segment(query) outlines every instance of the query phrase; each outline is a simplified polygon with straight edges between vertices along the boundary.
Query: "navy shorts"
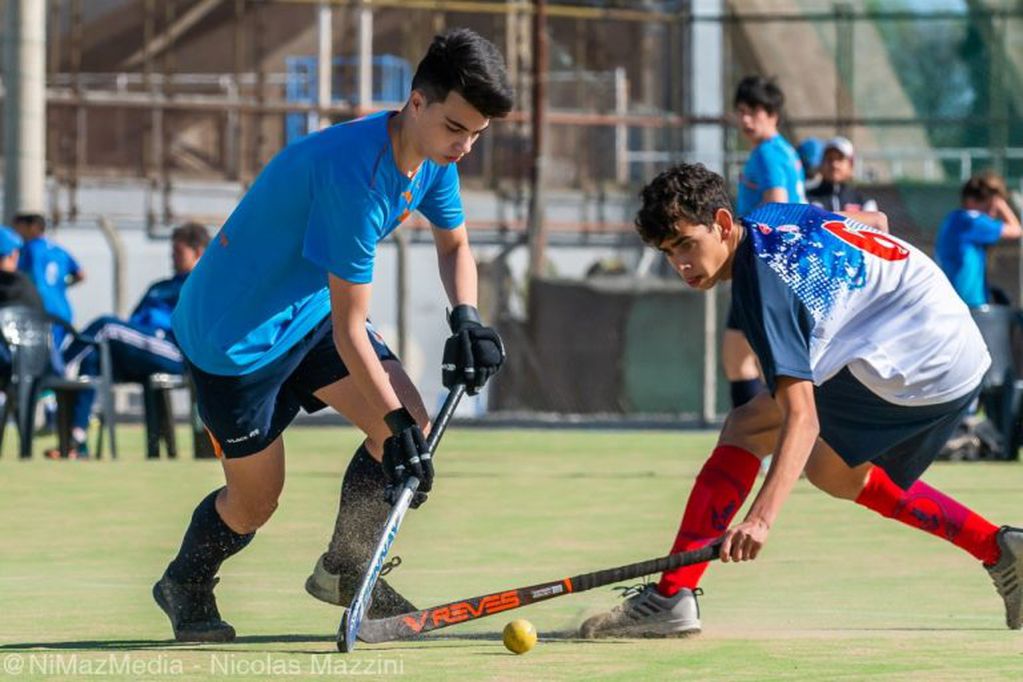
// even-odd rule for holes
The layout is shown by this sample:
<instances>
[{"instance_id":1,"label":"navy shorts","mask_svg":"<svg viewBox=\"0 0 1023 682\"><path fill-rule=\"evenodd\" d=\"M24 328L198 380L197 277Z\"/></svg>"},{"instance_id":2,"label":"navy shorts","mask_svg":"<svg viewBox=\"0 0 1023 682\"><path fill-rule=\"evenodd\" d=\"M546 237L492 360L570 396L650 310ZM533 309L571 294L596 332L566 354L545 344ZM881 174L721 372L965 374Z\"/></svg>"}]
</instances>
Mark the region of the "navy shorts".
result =
<instances>
[{"instance_id":1,"label":"navy shorts","mask_svg":"<svg viewBox=\"0 0 1023 682\"><path fill-rule=\"evenodd\" d=\"M979 385L969 394L945 403L921 406L902 406L889 403L871 391L846 368L814 390L820 428L820 436L849 466L854 467L869 461L883 468L897 485L905 490L922 475L968 413L980 390Z\"/></svg>"},{"instance_id":2,"label":"navy shorts","mask_svg":"<svg viewBox=\"0 0 1023 682\"><path fill-rule=\"evenodd\" d=\"M188 367L194 383L199 414L214 441L215 449L226 458L236 458L254 454L268 447L293 420L301 408L310 414L326 407L313 393L349 375L337 351L332 336L332 323L329 315L292 348L268 365L248 374L227 376L209 374L189 363ZM383 361L397 359L378 332L367 321L367 333L379 358Z\"/></svg>"}]
</instances>

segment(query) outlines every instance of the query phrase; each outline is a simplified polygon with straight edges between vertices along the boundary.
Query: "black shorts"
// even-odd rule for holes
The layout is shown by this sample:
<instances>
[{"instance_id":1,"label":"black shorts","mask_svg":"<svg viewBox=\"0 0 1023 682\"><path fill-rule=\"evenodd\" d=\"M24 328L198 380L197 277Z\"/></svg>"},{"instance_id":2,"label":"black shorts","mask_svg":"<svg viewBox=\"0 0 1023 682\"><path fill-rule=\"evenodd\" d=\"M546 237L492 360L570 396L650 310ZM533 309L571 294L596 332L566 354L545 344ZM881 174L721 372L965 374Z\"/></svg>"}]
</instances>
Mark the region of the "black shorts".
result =
<instances>
[{"instance_id":1,"label":"black shorts","mask_svg":"<svg viewBox=\"0 0 1023 682\"><path fill-rule=\"evenodd\" d=\"M314 392L347 376L348 372L336 349L332 336L332 323L329 315L292 348L268 365L248 374L227 376L209 374L188 362L188 367L194 382L199 414L214 441L216 452L228 458L242 457L256 453L268 447L293 420L301 408L310 414L327 406L314 396ZM383 361L397 359L371 323L367 323L367 333L379 358Z\"/></svg>"},{"instance_id":2,"label":"black shorts","mask_svg":"<svg viewBox=\"0 0 1023 682\"><path fill-rule=\"evenodd\" d=\"M897 485L906 489L922 475L969 411L980 390L980 385L966 395L945 403L919 406L903 406L890 403L875 394L852 375L847 367L815 389L815 399L820 427L820 436L849 466L854 467L869 461L883 468Z\"/></svg>"}]
</instances>

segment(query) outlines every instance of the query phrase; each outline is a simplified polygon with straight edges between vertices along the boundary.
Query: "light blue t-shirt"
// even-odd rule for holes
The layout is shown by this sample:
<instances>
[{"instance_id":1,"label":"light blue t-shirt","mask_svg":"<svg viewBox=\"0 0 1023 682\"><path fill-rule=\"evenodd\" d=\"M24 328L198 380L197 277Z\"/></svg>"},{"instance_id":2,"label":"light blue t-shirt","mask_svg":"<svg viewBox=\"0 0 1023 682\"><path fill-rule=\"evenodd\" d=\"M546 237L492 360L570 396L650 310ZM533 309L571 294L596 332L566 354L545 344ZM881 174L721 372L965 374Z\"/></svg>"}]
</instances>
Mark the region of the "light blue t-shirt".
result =
<instances>
[{"instance_id":1,"label":"light blue t-shirt","mask_svg":"<svg viewBox=\"0 0 1023 682\"><path fill-rule=\"evenodd\" d=\"M772 188L784 188L788 195L786 203L806 203L805 188L805 173L796 151L781 135L779 134L760 143L751 153L744 166L739 180L737 209L740 216L745 216L762 203L763 193Z\"/></svg>"},{"instance_id":2,"label":"light blue t-shirt","mask_svg":"<svg viewBox=\"0 0 1023 682\"><path fill-rule=\"evenodd\" d=\"M210 374L233 376L255 372L286 352L329 314L328 272L355 284L371 282L377 244L416 209L439 229L454 229L464 222L456 165L439 165L426 159L411 180L397 169L386 125L392 112L385 112L338 125L308 136L283 149L267 165L213 240L184 284L173 318L174 335L189 361Z\"/></svg>"},{"instance_id":3,"label":"light blue t-shirt","mask_svg":"<svg viewBox=\"0 0 1023 682\"><path fill-rule=\"evenodd\" d=\"M951 282L956 291L969 307L976 307L988 303L988 291L986 277L986 246L998 242L1003 226L1003 222L978 211L958 209L948 214L939 229L936 244L936 260Z\"/></svg>"},{"instance_id":4,"label":"light blue t-shirt","mask_svg":"<svg viewBox=\"0 0 1023 682\"><path fill-rule=\"evenodd\" d=\"M65 321L72 322L72 311L67 296L68 277L76 275L80 272L80 266L70 253L60 246L43 237L26 241L20 252L18 269L25 273L31 278L39 293L46 311Z\"/></svg>"}]
</instances>

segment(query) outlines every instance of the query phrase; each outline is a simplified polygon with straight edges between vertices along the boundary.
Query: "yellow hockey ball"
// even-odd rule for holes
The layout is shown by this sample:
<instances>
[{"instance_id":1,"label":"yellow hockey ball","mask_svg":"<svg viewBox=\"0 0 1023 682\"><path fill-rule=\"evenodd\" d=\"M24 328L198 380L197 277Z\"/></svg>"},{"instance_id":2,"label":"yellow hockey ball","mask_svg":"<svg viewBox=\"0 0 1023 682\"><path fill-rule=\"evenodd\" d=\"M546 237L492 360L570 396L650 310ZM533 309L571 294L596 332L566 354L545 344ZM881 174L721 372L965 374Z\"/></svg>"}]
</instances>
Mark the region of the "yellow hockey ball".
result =
<instances>
[{"instance_id":1,"label":"yellow hockey ball","mask_svg":"<svg viewBox=\"0 0 1023 682\"><path fill-rule=\"evenodd\" d=\"M537 641L537 633L535 627L528 621L524 619L517 619L508 623L503 630L503 641L506 648L510 651L516 654L523 654L531 650L535 645Z\"/></svg>"}]
</instances>

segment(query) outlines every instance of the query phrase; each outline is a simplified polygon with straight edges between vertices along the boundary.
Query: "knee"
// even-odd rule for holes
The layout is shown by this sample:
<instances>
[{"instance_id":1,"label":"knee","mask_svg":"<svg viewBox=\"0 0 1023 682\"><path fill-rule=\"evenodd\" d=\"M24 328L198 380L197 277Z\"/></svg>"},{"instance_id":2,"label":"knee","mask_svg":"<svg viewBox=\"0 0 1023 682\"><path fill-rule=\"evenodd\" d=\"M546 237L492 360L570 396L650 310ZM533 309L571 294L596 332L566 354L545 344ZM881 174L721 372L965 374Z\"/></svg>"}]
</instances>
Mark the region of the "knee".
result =
<instances>
[{"instance_id":1,"label":"knee","mask_svg":"<svg viewBox=\"0 0 1023 682\"><path fill-rule=\"evenodd\" d=\"M232 496L229 490L222 513L225 522L234 530L240 534L246 534L254 532L266 524L278 507L278 496L267 497L247 498L239 496Z\"/></svg>"},{"instance_id":2,"label":"knee","mask_svg":"<svg viewBox=\"0 0 1023 682\"><path fill-rule=\"evenodd\" d=\"M762 393L749 402L730 411L721 430L721 441L742 448L759 456L766 456L775 447L780 421L780 413L773 401L766 393Z\"/></svg>"},{"instance_id":3,"label":"knee","mask_svg":"<svg viewBox=\"0 0 1023 682\"><path fill-rule=\"evenodd\" d=\"M831 467L818 464L811 458L804 470L808 481L817 488L831 496L840 499L855 500L862 489L862 482L857 477L850 475L853 471L840 472Z\"/></svg>"}]
</instances>

